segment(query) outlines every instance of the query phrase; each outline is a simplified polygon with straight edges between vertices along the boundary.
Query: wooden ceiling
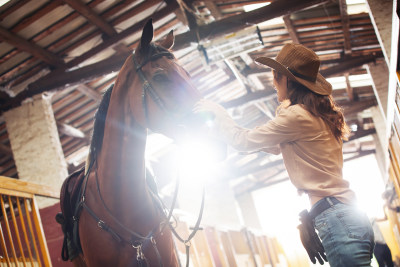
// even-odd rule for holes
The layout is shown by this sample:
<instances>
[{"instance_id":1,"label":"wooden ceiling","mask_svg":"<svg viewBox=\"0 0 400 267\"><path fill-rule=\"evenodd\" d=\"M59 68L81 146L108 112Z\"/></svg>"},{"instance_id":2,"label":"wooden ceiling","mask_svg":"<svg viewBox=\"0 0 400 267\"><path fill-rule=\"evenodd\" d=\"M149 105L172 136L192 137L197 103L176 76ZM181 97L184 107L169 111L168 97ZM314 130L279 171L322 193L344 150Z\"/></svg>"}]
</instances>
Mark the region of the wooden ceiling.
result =
<instances>
[{"instance_id":1,"label":"wooden ceiling","mask_svg":"<svg viewBox=\"0 0 400 267\"><path fill-rule=\"evenodd\" d=\"M71 171L79 167L83 160L76 155L87 150L93 123L93 117L101 98L101 93L113 82L126 57L134 50L144 24L149 18L153 18L156 38L161 38L173 29L176 36L174 51L181 63L192 76L194 82L204 97L220 103L228 109L241 126L250 127L266 122L273 117L277 102L272 86L270 70L254 65L254 59L260 56L274 57L285 43L294 42L303 44L314 50L322 58L321 73L327 77L336 77L343 85L334 90L335 100L344 107L347 122L353 126L352 141L345 144L345 151L356 157L375 152L371 136L375 131L368 108L377 105L373 89L364 66L368 63L383 61L382 52L369 16L362 4L351 6L344 0L329 1L315 0L236 1L232 0L201 1L193 0L148 0L144 1L104 0L12 0L0 7L0 109L3 113L37 94L44 93L50 96L65 157ZM243 154L230 150L221 179L231 179L236 195L287 180L282 158L263 153ZM198 48L200 44L237 32L254 25L258 26L263 45L260 49L246 52L208 66L202 58ZM0 116L0 175L18 178L4 119ZM160 173L166 170L166 152L160 148L152 157L157 159L154 164L154 169ZM355 8L360 8L361 12L348 12ZM357 77L364 80L358 83L353 81ZM249 6L257 9L248 11Z\"/></svg>"}]
</instances>

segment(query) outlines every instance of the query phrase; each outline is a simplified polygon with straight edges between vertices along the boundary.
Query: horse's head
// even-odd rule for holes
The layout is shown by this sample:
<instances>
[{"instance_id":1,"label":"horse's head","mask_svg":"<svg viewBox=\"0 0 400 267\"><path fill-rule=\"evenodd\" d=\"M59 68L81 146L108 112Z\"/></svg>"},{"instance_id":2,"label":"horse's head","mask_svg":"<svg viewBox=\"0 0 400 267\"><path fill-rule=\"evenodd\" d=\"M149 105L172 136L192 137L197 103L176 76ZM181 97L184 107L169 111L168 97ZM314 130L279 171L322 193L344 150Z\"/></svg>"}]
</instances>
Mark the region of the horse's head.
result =
<instances>
[{"instance_id":1,"label":"horse's head","mask_svg":"<svg viewBox=\"0 0 400 267\"><path fill-rule=\"evenodd\" d=\"M135 82L139 83L135 90L136 92L131 106L134 110L135 117L139 117L140 123L144 126L154 131L163 133L174 138L178 126L184 125L192 115L192 109L194 104L201 98L200 94L191 82L189 74L178 64L176 59L170 50L174 42L174 36L172 30L162 42L153 43L153 27L152 22L150 19L144 27L139 45L132 57L133 64L136 74Z\"/></svg>"}]
</instances>

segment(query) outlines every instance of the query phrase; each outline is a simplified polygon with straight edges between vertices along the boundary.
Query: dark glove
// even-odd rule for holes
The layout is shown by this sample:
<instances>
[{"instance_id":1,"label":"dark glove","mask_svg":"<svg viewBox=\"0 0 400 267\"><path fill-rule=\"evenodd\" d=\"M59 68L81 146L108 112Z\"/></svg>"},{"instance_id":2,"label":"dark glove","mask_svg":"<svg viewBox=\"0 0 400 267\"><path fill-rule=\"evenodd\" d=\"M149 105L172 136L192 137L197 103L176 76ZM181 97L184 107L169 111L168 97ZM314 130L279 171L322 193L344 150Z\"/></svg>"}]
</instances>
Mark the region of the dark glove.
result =
<instances>
[{"instance_id":1,"label":"dark glove","mask_svg":"<svg viewBox=\"0 0 400 267\"><path fill-rule=\"evenodd\" d=\"M304 210L299 214L301 223L298 227L300 234L301 241L308 254L311 261L315 265L317 259L322 266L324 261L328 262L327 257L326 259L325 251L321 242L314 228L313 221L309 215L307 210Z\"/></svg>"}]
</instances>

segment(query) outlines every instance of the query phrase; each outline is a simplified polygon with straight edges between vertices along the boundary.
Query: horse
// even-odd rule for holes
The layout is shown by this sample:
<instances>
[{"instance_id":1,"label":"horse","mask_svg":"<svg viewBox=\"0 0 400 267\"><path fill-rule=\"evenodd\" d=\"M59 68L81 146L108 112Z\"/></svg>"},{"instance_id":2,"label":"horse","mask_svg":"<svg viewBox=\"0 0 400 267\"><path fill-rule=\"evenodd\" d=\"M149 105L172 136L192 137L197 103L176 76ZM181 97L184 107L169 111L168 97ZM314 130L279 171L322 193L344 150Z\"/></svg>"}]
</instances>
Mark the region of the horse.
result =
<instances>
[{"instance_id":1,"label":"horse","mask_svg":"<svg viewBox=\"0 0 400 267\"><path fill-rule=\"evenodd\" d=\"M194 104L201 99L201 95L192 83L189 75L178 63L170 49L174 42L173 30L161 42L153 42L153 26L150 19L145 25L137 49L127 58L118 75L113 87L106 91L96 113L93 134L83 182L78 195L78 201L73 218L79 237L80 255L71 261L77 266L180 266L174 246L171 228L167 226L166 215L146 183L145 150L148 129L161 133L174 139L179 137L182 131L182 126L190 120ZM72 232L68 235L71 239Z\"/></svg>"}]
</instances>

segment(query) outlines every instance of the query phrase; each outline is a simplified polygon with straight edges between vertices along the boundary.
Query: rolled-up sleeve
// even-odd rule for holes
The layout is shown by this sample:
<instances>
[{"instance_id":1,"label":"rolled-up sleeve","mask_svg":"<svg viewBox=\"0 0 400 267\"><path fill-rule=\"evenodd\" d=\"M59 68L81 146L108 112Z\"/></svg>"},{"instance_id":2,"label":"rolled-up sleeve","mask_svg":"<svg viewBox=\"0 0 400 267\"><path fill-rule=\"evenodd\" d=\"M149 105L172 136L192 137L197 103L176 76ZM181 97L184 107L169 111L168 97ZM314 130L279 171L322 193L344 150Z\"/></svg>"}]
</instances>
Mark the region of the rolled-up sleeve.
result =
<instances>
[{"instance_id":1,"label":"rolled-up sleeve","mask_svg":"<svg viewBox=\"0 0 400 267\"><path fill-rule=\"evenodd\" d=\"M218 133L219 137L236 149L240 151L252 151L275 146L279 144L294 141L298 138L301 131L299 124L299 114L292 107L288 107L281 110L277 116L263 125L252 129L247 129L239 126L227 113L217 116Z\"/></svg>"}]
</instances>

